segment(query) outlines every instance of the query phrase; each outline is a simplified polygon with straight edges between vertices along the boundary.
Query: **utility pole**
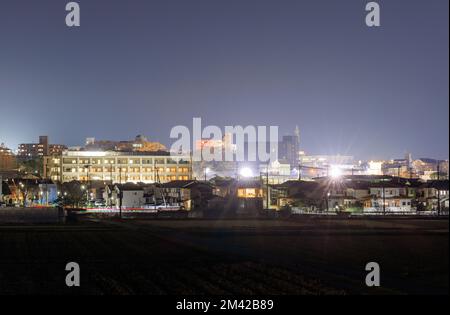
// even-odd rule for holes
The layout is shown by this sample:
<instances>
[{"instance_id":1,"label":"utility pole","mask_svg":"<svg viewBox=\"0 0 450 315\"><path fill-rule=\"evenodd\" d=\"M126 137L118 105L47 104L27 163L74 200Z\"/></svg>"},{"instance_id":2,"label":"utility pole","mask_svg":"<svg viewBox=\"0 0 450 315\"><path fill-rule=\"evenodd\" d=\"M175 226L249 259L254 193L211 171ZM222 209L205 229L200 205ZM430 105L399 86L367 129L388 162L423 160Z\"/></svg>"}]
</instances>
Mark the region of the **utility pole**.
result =
<instances>
[{"instance_id":1,"label":"utility pole","mask_svg":"<svg viewBox=\"0 0 450 315\"><path fill-rule=\"evenodd\" d=\"M326 197L326 212L330 211L329 210L329 201L330 193L328 190Z\"/></svg>"},{"instance_id":2,"label":"utility pole","mask_svg":"<svg viewBox=\"0 0 450 315\"><path fill-rule=\"evenodd\" d=\"M124 187L120 187L119 198L119 217L121 220L122 216L122 210L123 194L123 190L122 188Z\"/></svg>"},{"instance_id":3,"label":"utility pole","mask_svg":"<svg viewBox=\"0 0 450 315\"><path fill-rule=\"evenodd\" d=\"M270 209L270 205L269 202L270 204L269 191L269 165L267 165L266 180L266 186L267 192L266 190L267 197L266 195L267 201L267 209Z\"/></svg>"},{"instance_id":4,"label":"utility pole","mask_svg":"<svg viewBox=\"0 0 450 315\"><path fill-rule=\"evenodd\" d=\"M111 165L110 163L110 177L111 185L113 185L113 165L110 160Z\"/></svg>"},{"instance_id":5,"label":"utility pole","mask_svg":"<svg viewBox=\"0 0 450 315\"><path fill-rule=\"evenodd\" d=\"M386 215L386 204L385 189L385 180L383 180L382 190L383 198L383 215Z\"/></svg>"},{"instance_id":6,"label":"utility pole","mask_svg":"<svg viewBox=\"0 0 450 315\"><path fill-rule=\"evenodd\" d=\"M440 193L440 160L438 160L437 163L437 186L436 184L437 188L438 206L438 216L440 216L441 210Z\"/></svg>"},{"instance_id":7,"label":"utility pole","mask_svg":"<svg viewBox=\"0 0 450 315\"><path fill-rule=\"evenodd\" d=\"M87 205L90 204L89 196L90 197L89 193L90 185L90 165L86 165L87 180L86 183L86 198L87 198L86 202L86 206L89 206Z\"/></svg>"}]
</instances>

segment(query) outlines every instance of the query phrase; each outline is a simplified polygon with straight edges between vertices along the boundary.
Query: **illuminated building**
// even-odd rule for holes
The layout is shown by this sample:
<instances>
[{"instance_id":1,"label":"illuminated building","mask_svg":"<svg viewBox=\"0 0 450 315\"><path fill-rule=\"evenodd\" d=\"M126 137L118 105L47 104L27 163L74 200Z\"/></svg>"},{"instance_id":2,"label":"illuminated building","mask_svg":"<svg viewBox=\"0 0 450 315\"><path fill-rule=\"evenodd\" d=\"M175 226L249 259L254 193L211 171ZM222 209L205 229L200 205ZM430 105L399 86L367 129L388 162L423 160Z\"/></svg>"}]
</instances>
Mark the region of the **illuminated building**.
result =
<instances>
[{"instance_id":1,"label":"illuminated building","mask_svg":"<svg viewBox=\"0 0 450 315\"><path fill-rule=\"evenodd\" d=\"M442 161L434 159L424 158L420 158L412 162L412 166L416 175L421 179L425 181L434 180L438 179L438 168L439 170L439 178L442 179L448 178L449 166L449 160Z\"/></svg>"},{"instance_id":2,"label":"illuminated building","mask_svg":"<svg viewBox=\"0 0 450 315\"><path fill-rule=\"evenodd\" d=\"M189 180L192 176L191 164L189 156L183 156L171 157L169 153L165 152L146 153L142 152L97 151L78 151L66 150L60 156L44 157L44 177L50 179L57 181L67 182L75 180L80 181L106 181L114 183L142 183L167 182L175 180Z\"/></svg>"},{"instance_id":3,"label":"illuminated building","mask_svg":"<svg viewBox=\"0 0 450 315\"><path fill-rule=\"evenodd\" d=\"M249 181L246 180L237 182L237 190L236 194L237 200L237 204L236 215L249 215L253 216L258 214L264 207L264 191L262 186L259 181Z\"/></svg>"},{"instance_id":4,"label":"illuminated building","mask_svg":"<svg viewBox=\"0 0 450 315\"><path fill-rule=\"evenodd\" d=\"M225 156L225 152L231 152L235 154L237 150L237 146L233 142L233 134L225 134L222 140L208 139L202 139L196 141L194 150L197 151L208 152L213 156L218 149L220 153L221 151L222 161L212 161L208 162L203 160L198 162L193 162L193 170L194 178L201 179L210 179L216 176L229 177L236 177L238 170L238 163L235 161L226 161Z\"/></svg>"},{"instance_id":5,"label":"illuminated building","mask_svg":"<svg viewBox=\"0 0 450 315\"><path fill-rule=\"evenodd\" d=\"M11 170L15 168L16 166L16 159L11 150L8 148L2 143L0 146L0 170Z\"/></svg>"},{"instance_id":6,"label":"illuminated building","mask_svg":"<svg viewBox=\"0 0 450 315\"><path fill-rule=\"evenodd\" d=\"M137 135L134 140L119 141L101 140L97 140L94 138L87 138L86 141L85 150L90 151L112 151L135 152L150 152L167 151L167 148L162 144L158 142L151 142L145 137L141 135Z\"/></svg>"},{"instance_id":7,"label":"illuminated building","mask_svg":"<svg viewBox=\"0 0 450 315\"><path fill-rule=\"evenodd\" d=\"M292 168L298 167L299 157L300 137L300 133L298 125L295 130L294 135L288 135L283 137L279 147L279 153L278 155L280 160L286 160L290 164Z\"/></svg>"},{"instance_id":8,"label":"illuminated building","mask_svg":"<svg viewBox=\"0 0 450 315\"><path fill-rule=\"evenodd\" d=\"M303 151L299 155L299 162L301 169L301 178L306 179L311 179L317 177L330 176L338 170L343 175L349 175L358 168L355 165L353 156L335 155L306 155Z\"/></svg>"},{"instance_id":9,"label":"illuminated building","mask_svg":"<svg viewBox=\"0 0 450 315\"><path fill-rule=\"evenodd\" d=\"M383 175L382 167L384 162L382 161L371 161L367 163L366 175Z\"/></svg>"},{"instance_id":10,"label":"illuminated building","mask_svg":"<svg viewBox=\"0 0 450 315\"><path fill-rule=\"evenodd\" d=\"M17 155L19 158L26 159L31 159L39 157L42 157L50 155L56 155L61 154L63 150L67 149L66 145L56 144L49 144L48 136L39 136L39 143L32 143L20 144L18 148Z\"/></svg>"},{"instance_id":11,"label":"illuminated building","mask_svg":"<svg viewBox=\"0 0 450 315\"><path fill-rule=\"evenodd\" d=\"M271 185L277 184L281 184L287 181L298 178L298 173L293 175L291 172L291 168L290 164L285 161L281 161L277 160L267 165L260 165L260 173L262 177L262 181L266 184L267 182Z\"/></svg>"}]
</instances>

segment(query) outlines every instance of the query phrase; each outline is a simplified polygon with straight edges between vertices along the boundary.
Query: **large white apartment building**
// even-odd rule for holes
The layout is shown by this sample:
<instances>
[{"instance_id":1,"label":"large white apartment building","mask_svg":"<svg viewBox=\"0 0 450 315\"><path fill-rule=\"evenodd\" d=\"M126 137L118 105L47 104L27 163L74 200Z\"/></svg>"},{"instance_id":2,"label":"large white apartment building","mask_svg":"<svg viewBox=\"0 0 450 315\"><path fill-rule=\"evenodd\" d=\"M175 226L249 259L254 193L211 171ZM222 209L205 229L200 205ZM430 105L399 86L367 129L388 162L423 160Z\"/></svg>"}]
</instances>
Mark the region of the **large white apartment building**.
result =
<instances>
[{"instance_id":1,"label":"large white apartment building","mask_svg":"<svg viewBox=\"0 0 450 315\"><path fill-rule=\"evenodd\" d=\"M149 153L145 152L85 151L65 150L61 155L49 156L44 158L44 177L55 181L68 182L75 180L80 181L102 181L116 183L125 183L130 182L134 183L143 182L141 183L168 182L174 180L190 180L192 176L192 170L190 156L180 156L172 157L169 153L163 152Z\"/></svg>"}]
</instances>

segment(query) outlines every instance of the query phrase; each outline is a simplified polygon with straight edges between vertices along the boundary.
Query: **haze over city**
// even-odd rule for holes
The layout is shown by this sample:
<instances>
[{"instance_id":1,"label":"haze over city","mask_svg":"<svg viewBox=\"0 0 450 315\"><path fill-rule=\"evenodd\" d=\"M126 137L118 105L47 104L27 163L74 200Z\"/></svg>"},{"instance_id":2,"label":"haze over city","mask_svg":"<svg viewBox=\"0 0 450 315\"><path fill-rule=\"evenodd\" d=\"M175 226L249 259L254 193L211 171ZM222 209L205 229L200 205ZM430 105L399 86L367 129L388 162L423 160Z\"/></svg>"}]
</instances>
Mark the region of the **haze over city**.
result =
<instances>
[{"instance_id":1,"label":"haze over city","mask_svg":"<svg viewBox=\"0 0 450 315\"><path fill-rule=\"evenodd\" d=\"M53 142L74 145L82 144L86 137L93 136L99 139L128 139L143 133L153 140L169 144L170 129L176 125L192 126L192 117L202 117L205 124L224 125L280 125L280 136L291 132L297 124L301 132L301 148L312 154L350 154L362 159L402 157L407 151L418 157L448 158L449 101L448 86L448 1L379 1L382 7L382 28L370 29L364 25L364 1L282 1L219 1L190 0L184 1L79 1L82 8L82 27L69 30L64 23L64 1L2 1L0 12L0 108L7 111L0 126L1 140L14 150L19 143L34 141L37 135L48 134Z\"/></svg>"}]
</instances>

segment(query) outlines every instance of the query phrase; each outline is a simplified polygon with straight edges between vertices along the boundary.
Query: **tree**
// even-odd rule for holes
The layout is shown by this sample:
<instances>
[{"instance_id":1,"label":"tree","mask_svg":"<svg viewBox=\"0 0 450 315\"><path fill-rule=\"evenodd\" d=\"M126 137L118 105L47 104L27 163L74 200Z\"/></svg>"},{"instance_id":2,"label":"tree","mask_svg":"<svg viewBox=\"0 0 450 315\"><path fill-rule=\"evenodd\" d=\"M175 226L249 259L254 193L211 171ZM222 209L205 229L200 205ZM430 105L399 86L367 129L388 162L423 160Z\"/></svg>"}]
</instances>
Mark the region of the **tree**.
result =
<instances>
[{"instance_id":1,"label":"tree","mask_svg":"<svg viewBox=\"0 0 450 315\"><path fill-rule=\"evenodd\" d=\"M87 195L86 191L87 187L85 187L81 182L77 181L70 181L72 182L63 183L61 189L61 195L59 201L65 206L70 205L74 207L79 207L79 206L87 203Z\"/></svg>"},{"instance_id":2,"label":"tree","mask_svg":"<svg viewBox=\"0 0 450 315\"><path fill-rule=\"evenodd\" d=\"M39 157L37 158L36 158L20 161L18 164L19 171L23 173L36 175L37 176L42 177L43 173L43 159Z\"/></svg>"}]
</instances>

